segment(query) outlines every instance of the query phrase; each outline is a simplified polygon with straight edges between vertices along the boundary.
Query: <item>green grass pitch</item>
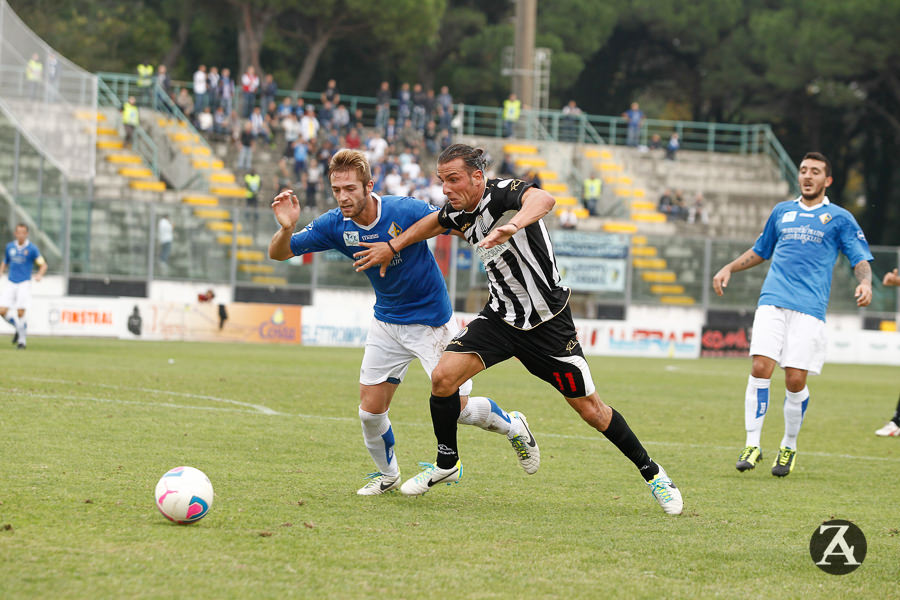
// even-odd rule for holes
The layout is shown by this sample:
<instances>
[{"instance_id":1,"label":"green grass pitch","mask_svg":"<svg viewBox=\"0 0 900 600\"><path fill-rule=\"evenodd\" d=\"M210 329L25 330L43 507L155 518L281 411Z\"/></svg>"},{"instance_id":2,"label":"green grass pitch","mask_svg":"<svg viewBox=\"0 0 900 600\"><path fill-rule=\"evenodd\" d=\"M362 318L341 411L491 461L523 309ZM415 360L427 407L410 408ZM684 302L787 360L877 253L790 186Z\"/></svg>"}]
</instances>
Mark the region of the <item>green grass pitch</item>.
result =
<instances>
[{"instance_id":1,"label":"green grass pitch","mask_svg":"<svg viewBox=\"0 0 900 600\"><path fill-rule=\"evenodd\" d=\"M622 413L653 456L666 468L684 494L685 512L678 518L663 514L634 468L604 437L584 424L556 392L511 360L476 377L475 394L492 396L503 408L525 412L542 450L539 473L525 476L504 436L461 426L459 437L465 476L459 485L436 488L421 498L356 496L372 463L362 443L357 413L360 349L344 349L32 338L25 353L4 344L0 355L0 598L364 598L896 598L900 576L900 439L877 439L872 433L890 417L897 399L898 368L827 364L822 376L810 378L811 400L793 474L781 480L768 472L784 430L780 401L772 402L763 436L763 464L741 475L733 467L743 443L743 396L750 360L662 360L589 357L600 396ZM434 459L426 377L416 362L394 399L391 414L403 478L417 473L416 461ZM211 478L216 494L211 512L197 524L181 527L167 522L154 507L153 488L164 471L182 464L200 468ZM828 575L814 566L807 550L815 526L831 518L851 519L867 534L868 553L863 566L847 576ZM784 376L776 370L771 396L781 396Z\"/></svg>"}]
</instances>

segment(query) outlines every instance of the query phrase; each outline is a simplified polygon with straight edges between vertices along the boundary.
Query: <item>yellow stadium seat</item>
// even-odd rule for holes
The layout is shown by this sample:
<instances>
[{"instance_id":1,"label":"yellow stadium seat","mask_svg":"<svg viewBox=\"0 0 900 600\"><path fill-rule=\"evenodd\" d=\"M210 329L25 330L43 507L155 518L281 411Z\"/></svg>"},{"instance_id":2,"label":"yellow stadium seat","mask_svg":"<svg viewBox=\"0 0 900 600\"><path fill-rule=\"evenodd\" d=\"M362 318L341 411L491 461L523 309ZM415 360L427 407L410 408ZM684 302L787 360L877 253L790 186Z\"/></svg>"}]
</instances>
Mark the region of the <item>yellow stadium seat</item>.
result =
<instances>
[{"instance_id":1,"label":"yellow stadium seat","mask_svg":"<svg viewBox=\"0 0 900 600\"><path fill-rule=\"evenodd\" d=\"M187 195L182 198L182 202L189 205L206 206L218 206L219 202L217 198L213 196L201 195Z\"/></svg>"},{"instance_id":2,"label":"yellow stadium seat","mask_svg":"<svg viewBox=\"0 0 900 600\"><path fill-rule=\"evenodd\" d=\"M144 191L149 191L160 192L165 191L166 187L164 182L160 181L132 181L128 184L132 189Z\"/></svg>"}]
</instances>

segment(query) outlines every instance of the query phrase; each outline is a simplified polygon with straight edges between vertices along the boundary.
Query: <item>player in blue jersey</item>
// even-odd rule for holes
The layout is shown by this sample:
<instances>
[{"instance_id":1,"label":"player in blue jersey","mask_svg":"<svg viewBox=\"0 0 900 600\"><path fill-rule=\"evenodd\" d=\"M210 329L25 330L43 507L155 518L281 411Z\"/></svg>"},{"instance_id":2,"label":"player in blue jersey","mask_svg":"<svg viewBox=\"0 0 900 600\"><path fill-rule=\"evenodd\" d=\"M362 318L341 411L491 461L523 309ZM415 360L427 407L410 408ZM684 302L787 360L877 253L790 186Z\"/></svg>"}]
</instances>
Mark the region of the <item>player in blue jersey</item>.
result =
<instances>
[{"instance_id":1,"label":"player in blue jersey","mask_svg":"<svg viewBox=\"0 0 900 600\"><path fill-rule=\"evenodd\" d=\"M8 270L8 279L0 292L0 316L7 320L16 330L12 341L20 349L26 349L26 311L30 304L32 272L36 264L39 268L34 277L34 281L40 281L47 269L47 265L36 246L28 240L28 226L20 222L15 228L15 241L7 243L0 269L0 276ZM17 314L7 316L10 308L14 309Z\"/></svg>"},{"instance_id":2,"label":"player in blue jersey","mask_svg":"<svg viewBox=\"0 0 900 600\"><path fill-rule=\"evenodd\" d=\"M367 273L376 295L373 320L368 331L360 373L360 416L365 444L378 469L358 494L375 495L396 489L401 483L399 467L394 451L395 439L388 413L391 400L413 359L418 358L429 377L447 344L457 332L449 297L440 270L426 243L420 242L394 254L390 276L381 278L375 270ZM299 201L290 189L281 192L273 199L272 208L281 229L274 235L269 248L270 258L282 260L307 253L335 249L350 258L362 249L361 242L390 241L408 227L436 209L425 202L408 197L374 195L370 166L363 152L344 149L335 154L329 166L331 186L338 207L321 215L299 232L294 232L300 213ZM473 384L467 380L460 394L460 422L507 435L526 474L538 470L540 455L524 416L516 412L507 413L489 398L469 396Z\"/></svg>"},{"instance_id":3,"label":"player in blue jersey","mask_svg":"<svg viewBox=\"0 0 900 600\"><path fill-rule=\"evenodd\" d=\"M886 425L876 431L875 434L882 437L900 437L900 399L898 399L898 403L893 417ZM888 286L900 286L900 274L896 268L891 272L886 273L883 279L883 285Z\"/></svg>"},{"instance_id":4,"label":"player in blue jersey","mask_svg":"<svg viewBox=\"0 0 900 600\"><path fill-rule=\"evenodd\" d=\"M770 215L763 231L752 248L721 269L712 279L715 293L722 295L732 273L750 268L771 258L772 262L762 288L754 320L750 350L752 367L745 393L745 412L746 444L735 467L741 472L752 469L761 461L760 438L764 419L769 403L770 380L777 362L784 370L786 391L784 403L785 433L772 468L772 475L783 477L791 472L795 463L797 439L809 400L809 392L806 384L808 372L819 374L825 361L826 341L825 316L831 288L833 268L840 252L848 257L858 283L854 291L858 307L870 305L872 297L872 273L869 261L873 260L864 235L851 213L831 203L824 192L832 182L830 161L821 153L812 152L805 155L799 167L800 198L777 204Z\"/></svg>"}]
</instances>

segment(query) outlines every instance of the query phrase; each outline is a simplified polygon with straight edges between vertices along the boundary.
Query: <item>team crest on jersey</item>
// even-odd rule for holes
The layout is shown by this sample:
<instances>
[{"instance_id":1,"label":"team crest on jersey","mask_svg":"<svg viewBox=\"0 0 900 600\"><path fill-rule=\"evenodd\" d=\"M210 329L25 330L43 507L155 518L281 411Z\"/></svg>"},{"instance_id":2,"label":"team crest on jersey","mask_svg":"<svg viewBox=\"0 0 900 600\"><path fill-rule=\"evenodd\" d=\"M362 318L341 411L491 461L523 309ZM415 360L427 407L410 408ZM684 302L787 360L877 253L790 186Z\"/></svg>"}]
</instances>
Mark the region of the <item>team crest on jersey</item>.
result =
<instances>
[{"instance_id":1,"label":"team crest on jersey","mask_svg":"<svg viewBox=\"0 0 900 600\"><path fill-rule=\"evenodd\" d=\"M390 227L388 231L392 237L397 237L404 231L396 222L392 222Z\"/></svg>"},{"instance_id":2,"label":"team crest on jersey","mask_svg":"<svg viewBox=\"0 0 900 600\"><path fill-rule=\"evenodd\" d=\"M821 215L819 215L819 219L823 225L827 224L831 219L832 221L832 217L829 213L825 213Z\"/></svg>"},{"instance_id":3,"label":"team crest on jersey","mask_svg":"<svg viewBox=\"0 0 900 600\"><path fill-rule=\"evenodd\" d=\"M360 242L359 237L359 231L343 231L343 240L346 246L358 246Z\"/></svg>"}]
</instances>

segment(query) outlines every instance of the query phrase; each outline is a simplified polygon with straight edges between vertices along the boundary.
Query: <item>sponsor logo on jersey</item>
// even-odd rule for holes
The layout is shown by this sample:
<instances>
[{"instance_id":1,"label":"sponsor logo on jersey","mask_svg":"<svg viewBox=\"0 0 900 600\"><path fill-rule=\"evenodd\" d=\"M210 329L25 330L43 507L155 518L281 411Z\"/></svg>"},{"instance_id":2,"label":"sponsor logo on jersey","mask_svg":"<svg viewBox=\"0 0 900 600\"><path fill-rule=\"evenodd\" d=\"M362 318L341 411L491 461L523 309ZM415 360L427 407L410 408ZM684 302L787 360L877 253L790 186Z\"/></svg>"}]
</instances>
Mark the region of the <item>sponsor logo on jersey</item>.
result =
<instances>
[{"instance_id":1,"label":"sponsor logo on jersey","mask_svg":"<svg viewBox=\"0 0 900 600\"><path fill-rule=\"evenodd\" d=\"M373 234L363 235L361 239L364 241L367 241L373 239L377 239L379 238L379 234L375 233L377 234Z\"/></svg>"},{"instance_id":2,"label":"sponsor logo on jersey","mask_svg":"<svg viewBox=\"0 0 900 600\"><path fill-rule=\"evenodd\" d=\"M343 240L346 246L358 246L360 241L358 231L343 231Z\"/></svg>"},{"instance_id":3,"label":"sponsor logo on jersey","mask_svg":"<svg viewBox=\"0 0 900 600\"><path fill-rule=\"evenodd\" d=\"M797 211L789 211L785 212L782 218L782 223L792 222L795 221L798 213Z\"/></svg>"}]
</instances>

